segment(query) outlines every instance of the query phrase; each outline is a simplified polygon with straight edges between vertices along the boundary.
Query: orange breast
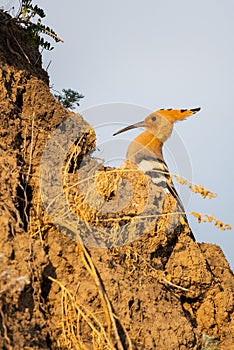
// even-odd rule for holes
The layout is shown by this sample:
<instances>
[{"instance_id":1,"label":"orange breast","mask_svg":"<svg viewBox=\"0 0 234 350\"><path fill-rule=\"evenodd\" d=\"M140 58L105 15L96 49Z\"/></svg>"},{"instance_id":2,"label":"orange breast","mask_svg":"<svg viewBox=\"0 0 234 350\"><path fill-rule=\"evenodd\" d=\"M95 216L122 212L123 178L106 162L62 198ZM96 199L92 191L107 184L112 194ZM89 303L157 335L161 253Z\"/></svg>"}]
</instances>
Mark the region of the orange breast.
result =
<instances>
[{"instance_id":1,"label":"orange breast","mask_svg":"<svg viewBox=\"0 0 234 350\"><path fill-rule=\"evenodd\" d=\"M129 159L134 158L135 155L140 152L148 155L155 156L155 158L158 158L163 160L162 149L163 144L162 143L157 137L150 133L146 131L142 133L133 140L130 145L127 152L127 158Z\"/></svg>"}]
</instances>

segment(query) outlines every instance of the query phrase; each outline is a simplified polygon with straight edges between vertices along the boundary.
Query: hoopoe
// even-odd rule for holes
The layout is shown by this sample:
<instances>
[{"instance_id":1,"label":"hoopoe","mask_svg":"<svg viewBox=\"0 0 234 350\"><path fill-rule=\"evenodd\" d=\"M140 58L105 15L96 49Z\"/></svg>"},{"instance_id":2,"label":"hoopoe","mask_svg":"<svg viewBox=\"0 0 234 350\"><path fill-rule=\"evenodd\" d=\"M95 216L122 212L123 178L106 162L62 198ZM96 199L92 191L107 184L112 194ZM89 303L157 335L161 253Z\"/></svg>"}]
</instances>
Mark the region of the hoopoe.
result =
<instances>
[{"instance_id":1,"label":"hoopoe","mask_svg":"<svg viewBox=\"0 0 234 350\"><path fill-rule=\"evenodd\" d=\"M187 222L184 207L172 182L168 168L163 156L163 146L165 142L171 135L175 121L183 120L201 110L198 108L194 108L192 109L182 109L178 110L170 109L161 109L147 116L145 120L132 125L130 125L120 130L113 134L114 136L131 129L143 127L146 130L136 137L130 144L127 151L126 158L128 160L150 177L150 178L155 185L163 189L166 195L171 195L176 199L179 210ZM192 232L190 236L194 239Z\"/></svg>"}]
</instances>

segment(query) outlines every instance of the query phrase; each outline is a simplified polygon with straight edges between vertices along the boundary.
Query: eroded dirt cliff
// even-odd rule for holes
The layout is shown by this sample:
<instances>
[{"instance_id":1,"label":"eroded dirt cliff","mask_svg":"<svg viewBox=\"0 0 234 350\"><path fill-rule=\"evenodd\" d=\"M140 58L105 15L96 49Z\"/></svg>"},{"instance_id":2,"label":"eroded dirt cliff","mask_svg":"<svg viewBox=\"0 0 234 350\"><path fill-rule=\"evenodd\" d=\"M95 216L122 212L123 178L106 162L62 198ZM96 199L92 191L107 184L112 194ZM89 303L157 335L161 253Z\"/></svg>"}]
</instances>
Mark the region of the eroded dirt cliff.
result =
<instances>
[{"instance_id":1,"label":"eroded dirt cliff","mask_svg":"<svg viewBox=\"0 0 234 350\"><path fill-rule=\"evenodd\" d=\"M40 176L41 158L47 143L55 129L64 121L72 117L76 120L80 132L72 165L67 173L72 179L75 159L79 163L85 154L95 147L95 136L93 130L80 115L75 115L62 107L50 92L48 75L41 67L40 53L27 39L27 35L0 12L0 114L1 118L0 133L0 337L0 349L166 349L170 350L183 349L234 349L234 276L220 248L216 245L193 242L186 224L179 223L169 235L165 228L166 223L162 220L152 229L136 232L137 239L123 245L101 248L89 246L74 238L80 233L81 237L92 229L85 220L77 226L72 240L65 228L58 230L47 214L41 201ZM103 225L94 216L88 219L93 226ZM145 190L139 188L138 195ZM105 181L99 178L99 185Z\"/></svg>"}]
</instances>

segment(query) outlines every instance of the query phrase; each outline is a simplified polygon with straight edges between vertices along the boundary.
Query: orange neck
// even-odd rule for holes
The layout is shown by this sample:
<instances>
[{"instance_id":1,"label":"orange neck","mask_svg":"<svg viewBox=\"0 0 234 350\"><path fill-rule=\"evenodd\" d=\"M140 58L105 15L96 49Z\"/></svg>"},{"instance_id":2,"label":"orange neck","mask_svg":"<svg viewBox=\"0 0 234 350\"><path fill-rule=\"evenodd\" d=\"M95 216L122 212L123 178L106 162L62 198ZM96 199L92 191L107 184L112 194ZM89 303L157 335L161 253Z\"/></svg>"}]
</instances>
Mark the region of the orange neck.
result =
<instances>
[{"instance_id":1,"label":"orange neck","mask_svg":"<svg viewBox=\"0 0 234 350\"><path fill-rule=\"evenodd\" d=\"M133 142L134 144L134 142L141 145L142 149L148 150L148 151L153 153L155 156L155 157L160 159L163 160L162 149L163 143L155 136L151 133L146 130L134 139Z\"/></svg>"}]
</instances>

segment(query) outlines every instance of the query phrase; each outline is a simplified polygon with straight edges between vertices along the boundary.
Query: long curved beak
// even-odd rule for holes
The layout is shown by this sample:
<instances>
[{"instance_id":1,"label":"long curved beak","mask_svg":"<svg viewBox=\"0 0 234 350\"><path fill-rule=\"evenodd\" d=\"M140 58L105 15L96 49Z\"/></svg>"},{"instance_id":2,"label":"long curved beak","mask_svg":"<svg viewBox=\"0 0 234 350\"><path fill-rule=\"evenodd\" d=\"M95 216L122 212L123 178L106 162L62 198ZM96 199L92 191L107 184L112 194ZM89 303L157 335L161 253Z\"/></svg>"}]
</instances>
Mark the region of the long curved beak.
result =
<instances>
[{"instance_id":1,"label":"long curved beak","mask_svg":"<svg viewBox=\"0 0 234 350\"><path fill-rule=\"evenodd\" d=\"M145 121L141 121L141 122L136 123L128 126L114 133L113 136L115 136L123 132L136 128L142 127L146 127Z\"/></svg>"}]
</instances>

